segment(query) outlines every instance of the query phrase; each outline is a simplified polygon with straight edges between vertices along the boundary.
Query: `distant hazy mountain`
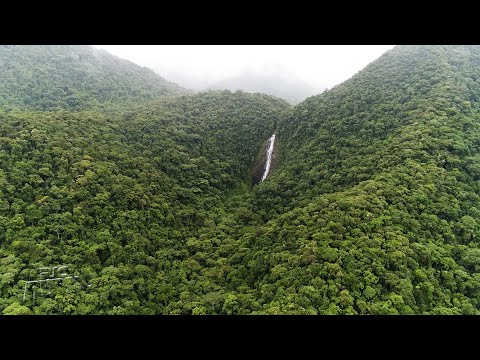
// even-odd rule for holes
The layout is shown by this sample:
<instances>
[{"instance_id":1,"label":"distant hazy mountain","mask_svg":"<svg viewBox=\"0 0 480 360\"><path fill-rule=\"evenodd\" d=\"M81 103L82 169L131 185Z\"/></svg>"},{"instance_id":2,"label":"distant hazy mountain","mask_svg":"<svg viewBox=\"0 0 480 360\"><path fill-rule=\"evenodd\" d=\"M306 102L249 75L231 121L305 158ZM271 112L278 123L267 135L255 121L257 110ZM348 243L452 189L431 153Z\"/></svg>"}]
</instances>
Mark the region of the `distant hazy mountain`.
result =
<instances>
[{"instance_id":1,"label":"distant hazy mountain","mask_svg":"<svg viewBox=\"0 0 480 360\"><path fill-rule=\"evenodd\" d=\"M233 77L220 81L208 86L209 89L216 90L227 89L233 91L238 90L242 90L246 92L259 92L278 97L284 99L292 104L297 104L306 98L320 93L321 91L316 90L304 81L295 76L289 75L288 77L272 74L263 75L251 73L245 73L238 76Z\"/></svg>"}]
</instances>

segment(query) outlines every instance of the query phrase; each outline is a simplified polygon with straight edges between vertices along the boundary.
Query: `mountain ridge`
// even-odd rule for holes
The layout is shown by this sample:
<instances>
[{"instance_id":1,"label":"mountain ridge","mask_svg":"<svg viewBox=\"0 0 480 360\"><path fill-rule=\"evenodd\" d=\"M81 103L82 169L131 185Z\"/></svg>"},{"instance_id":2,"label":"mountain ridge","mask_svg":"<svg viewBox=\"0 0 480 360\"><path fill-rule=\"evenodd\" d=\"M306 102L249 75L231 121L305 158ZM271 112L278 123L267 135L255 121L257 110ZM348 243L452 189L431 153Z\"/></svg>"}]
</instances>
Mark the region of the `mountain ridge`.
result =
<instances>
[{"instance_id":1,"label":"mountain ridge","mask_svg":"<svg viewBox=\"0 0 480 360\"><path fill-rule=\"evenodd\" d=\"M62 109L83 110L97 106L105 107L130 103L139 103L152 100L160 96L186 94L191 92L175 84L168 82L151 70L92 47L75 45L70 46L64 45L1 45L0 50L0 75L3 80L0 86L0 106L13 106L21 109L44 110L57 110Z\"/></svg>"},{"instance_id":2,"label":"mountain ridge","mask_svg":"<svg viewBox=\"0 0 480 360\"><path fill-rule=\"evenodd\" d=\"M369 314L381 315L408 314L480 314L480 122L480 46L400 46L390 50L348 80L293 107L273 96L227 91L211 91L193 95L160 97L113 112L111 108L94 106L85 111L33 111L21 109L0 112L0 312L4 314ZM87 290L70 286L37 289L37 299L30 293L22 303L24 282L36 279L38 267L67 264L91 285ZM265 181L251 186L264 156L266 140L276 133L273 167Z\"/></svg>"}]
</instances>

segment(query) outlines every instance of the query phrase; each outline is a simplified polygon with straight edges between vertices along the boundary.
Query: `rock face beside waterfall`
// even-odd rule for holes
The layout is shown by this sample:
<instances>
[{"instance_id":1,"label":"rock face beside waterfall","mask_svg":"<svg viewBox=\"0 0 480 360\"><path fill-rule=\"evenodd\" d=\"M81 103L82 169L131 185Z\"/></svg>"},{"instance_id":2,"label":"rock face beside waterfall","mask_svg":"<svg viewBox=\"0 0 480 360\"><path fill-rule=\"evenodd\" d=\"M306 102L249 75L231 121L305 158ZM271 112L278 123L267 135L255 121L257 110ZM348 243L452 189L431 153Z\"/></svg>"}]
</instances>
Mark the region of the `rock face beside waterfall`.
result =
<instances>
[{"instance_id":1,"label":"rock face beside waterfall","mask_svg":"<svg viewBox=\"0 0 480 360\"><path fill-rule=\"evenodd\" d=\"M267 143L267 152L266 157L265 168L261 181L264 181L269 174L270 173L273 155L274 148L276 135L274 133L270 138Z\"/></svg>"},{"instance_id":2,"label":"rock face beside waterfall","mask_svg":"<svg viewBox=\"0 0 480 360\"><path fill-rule=\"evenodd\" d=\"M276 135L274 134L264 142L261 146L257 155L254 160L254 164L252 168L251 179L251 185L254 186L263 181L265 173L268 160L269 152L269 148L273 137L275 139ZM275 166L277 154L276 147L276 140L275 140L272 148L269 169L267 176L271 173Z\"/></svg>"}]
</instances>

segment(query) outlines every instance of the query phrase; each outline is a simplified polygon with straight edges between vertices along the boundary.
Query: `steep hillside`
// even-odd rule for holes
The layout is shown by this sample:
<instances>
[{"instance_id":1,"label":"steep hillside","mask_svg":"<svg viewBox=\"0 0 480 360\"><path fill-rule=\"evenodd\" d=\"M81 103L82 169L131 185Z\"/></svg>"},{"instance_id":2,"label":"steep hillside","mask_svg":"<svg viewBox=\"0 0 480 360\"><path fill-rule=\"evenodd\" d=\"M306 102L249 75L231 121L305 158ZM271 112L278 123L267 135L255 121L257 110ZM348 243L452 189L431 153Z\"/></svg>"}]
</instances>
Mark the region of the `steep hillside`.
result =
<instances>
[{"instance_id":1,"label":"steep hillside","mask_svg":"<svg viewBox=\"0 0 480 360\"><path fill-rule=\"evenodd\" d=\"M25 45L21 46L7 45L0 45L0 106L4 109L14 108L34 110L56 110L61 109L80 110L100 106L104 108L108 105L120 105L124 106L133 103L144 102L168 95L186 94L188 91L173 83L168 82L150 70L114 56L106 52L87 46L45 45Z\"/></svg>"},{"instance_id":2,"label":"steep hillside","mask_svg":"<svg viewBox=\"0 0 480 360\"><path fill-rule=\"evenodd\" d=\"M107 115L97 112L1 112L0 117L0 310L6 313L33 312L37 314L66 313L87 314L164 313L165 299L177 298L182 291L183 266L201 266L188 251L202 245L194 238L199 228L215 226L227 195L247 186L249 168L260 144L273 130L277 119L288 106L284 101L267 96L225 91L183 97L162 99L127 114ZM72 275L82 276L92 287L84 291L74 286L52 286L36 290L36 299L30 287L26 303L22 301L24 281L39 279L39 267L68 264ZM203 285L198 284L191 291L213 291L207 276ZM205 253L202 267L210 261Z\"/></svg>"},{"instance_id":3,"label":"steep hillside","mask_svg":"<svg viewBox=\"0 0 480 360\"><path fill-rule=\"evenodd\" d=\"M278 165L271 177L255 189L251 198L252 210L269 222L251 235L249 256L260 261L250 284L261 294L266 290L264 311L275 312L404 314L409 313L449 314L478 313L480 304L480 247L480 201L479 194L480 134L479 111L480 81L480 46L401 46L388 52L351 79L322 95L311 98L296 107L278 126Z\"/></svg>"},{"instance_id":4,"label":"steep hillside","mask_svg":"<svg viewBox=\"0 0 480 360\"><path fill-rule=\"evenodd\" d=\"M148 103L135 103L122 111L82 111L1 111L0 121L0 314L476 314L480 314L480 46L402 46L392 49L343 84L290 108L286 102L268 95L214 91L191 96L167 97ZM91 286L52 286L28 292L23 303L24 281L37 279L39 266L70 265L70 273L81 275ZM263 157L266 140L276 132L273 169L264 182L248 187Z\"/></svg>"}]
</instances>

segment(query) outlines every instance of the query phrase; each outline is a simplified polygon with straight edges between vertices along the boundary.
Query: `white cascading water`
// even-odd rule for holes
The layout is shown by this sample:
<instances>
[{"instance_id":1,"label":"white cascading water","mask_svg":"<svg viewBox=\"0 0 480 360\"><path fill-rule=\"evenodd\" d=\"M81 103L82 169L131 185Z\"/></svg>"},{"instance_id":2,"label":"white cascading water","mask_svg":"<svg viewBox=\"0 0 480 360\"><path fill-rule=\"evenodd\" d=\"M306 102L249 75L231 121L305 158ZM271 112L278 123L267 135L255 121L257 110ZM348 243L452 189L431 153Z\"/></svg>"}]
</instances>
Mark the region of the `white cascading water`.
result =
<instances>
[{"instance_id":1,"label":"white cascading water","mask_svg":"<svg viewBox=\"0 0 480 360\"><path fill-rule=\"evenodd\" d=\"M270 169L272 156L274 147L275 139L275 135L274 133L268 141L267 146L268 146L267 153L267 157L265 169L264 173L262 177L261 182L265 180L265 179L269 173Z\"/></svg>"}]
</instances>

